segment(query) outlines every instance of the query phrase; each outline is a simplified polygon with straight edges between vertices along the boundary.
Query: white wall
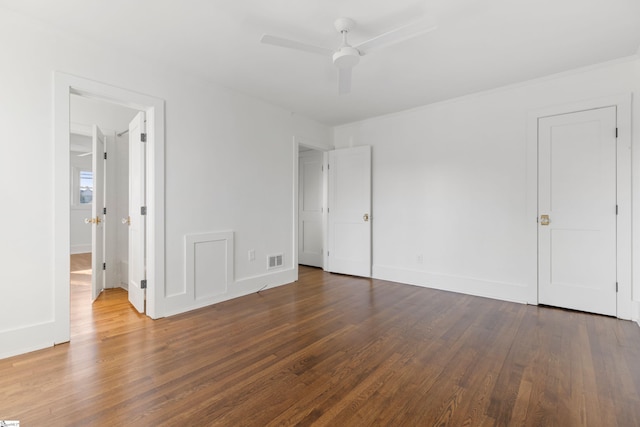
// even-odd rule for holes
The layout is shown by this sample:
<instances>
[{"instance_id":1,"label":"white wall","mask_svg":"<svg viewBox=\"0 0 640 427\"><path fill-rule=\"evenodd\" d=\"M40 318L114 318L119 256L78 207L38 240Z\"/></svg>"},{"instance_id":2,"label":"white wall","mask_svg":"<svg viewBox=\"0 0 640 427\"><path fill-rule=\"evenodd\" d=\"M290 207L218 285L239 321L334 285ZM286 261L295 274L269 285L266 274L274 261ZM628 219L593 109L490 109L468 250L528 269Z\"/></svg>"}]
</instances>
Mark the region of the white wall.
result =
<instances>
[{"instance_id":1,"label":"white wall","mask_svg":"<svg viewBox=\"0 0 640 427\"><path fill-rule=\"evenodd\" d=\"M529 181L533 176L527 138L529 114L538 109L614 95L627 94L640 89L637 58L628 59L462 98L392 115L341 126L335 129L335 148L371 144L373 156L373 273L375 277L508 300L537 303L537 257L536 195ZM640 163L636 153L634 183L638 183ZM635 295L640 297L640 288L636 277ZM639 142L636 134L634 142L636 148Z\"/></svg>"},{"instance_id":2,"label":"white wall","mask_svg":"<svg viewBox=\"0 0 640 427\"><path fill-rule=\"evenodd\" d=\"M234 230L236 254L246 254L248 249L256 249L256 262L248 262L245 255L235 256L235 280L224 295L216 296L221 300L255 291L264 285L275 286L295 279L297 272L293 265L293 240L294 136L328 144L330 132L327 128L277 107L180 72L164 64L152 64L118 51L92 45L89 41L68 36L30 19L4 9L0 15L0 39L12 41L3 47L3 61L12 66L0 67L0 122L5 140L0 157L0 192L7 207L33 205L33 196L20 188L41 189L38 209L2 210L0 250L0 299L4 308L0 312L0 358L51 345L53 326L60 313L55 312L54 300L53 204L54 198L53 93L54 69L162 99L166 102L165 204L166 288L157 290L165 297L164 315L189 309L203 303L194 301L194 291L185 285L185 236L189 234ZM281 271L267 273L265 255L276 252L284 254L285 266ZM15 185L15 176L22 177L21 187Z\"/></svg>"}]
</instances>

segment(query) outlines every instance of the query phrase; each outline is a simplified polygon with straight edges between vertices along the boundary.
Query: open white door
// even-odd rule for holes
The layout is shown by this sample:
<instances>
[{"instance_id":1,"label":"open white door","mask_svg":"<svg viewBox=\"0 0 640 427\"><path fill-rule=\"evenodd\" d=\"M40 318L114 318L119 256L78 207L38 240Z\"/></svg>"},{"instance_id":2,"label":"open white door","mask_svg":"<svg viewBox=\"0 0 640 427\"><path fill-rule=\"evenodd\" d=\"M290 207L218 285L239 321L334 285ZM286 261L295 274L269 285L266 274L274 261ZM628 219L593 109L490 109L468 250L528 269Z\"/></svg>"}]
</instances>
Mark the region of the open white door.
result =
<instances>
[{"instance_id":1,"label":"open white door","mask_svg":"<svg viewBox=\"0 0 640 427\"><path fill-rule=\"evenodd\" d=\"M323 212L322 208L323 202L323 172L322 168L323 158L323 152L311 150L299 153L299 180L298 211L298 264L323 268Z\"/></svg>"},{"instance_id":2,"label":"open white door","mask_svg":"<svg viewBox=\"0 0 640 427\"><path fill-rule=\"evenodd\" d=\"M371 146L365 146L329 151L328 244L327 271L338 273L367 277L371 275Z\"/></svg>"},{"instance_id":3,"label":"open white door","mask_svg":"<svg viewBox=\"0 0 640 427\"><path fill-rule=\"evenodd\" d=\"M145 191L145 141L144 128L145 116L144 112L139 112L129 125L129 216L128 291L129 302L141 313L145 313L146 263L145 251L146 229L146 218Z\"/></svg>"},{"instance_id":4,"label":"open white door","mask_svg":"<svg viewBox=\"0 0 640 427\"><path fill-rule=\"evenodd\" d=\"M539 218L538 222L539 250L539 303L609 315L616 315L617 306L616 289L617 264L616 251L617 202L616 197L617 174L616 167L616 107L603 108L548 117L539 120Z\"/></svg>"},{"instance_id":5,"label":"open white door","mask_svg":"<svg viewBox=\"0 0 640 427\"><path fill-rule=\"evenodd\" d=\"M92 299L94 302L104 288L104 243L105 237L104 208L105 158L104 160L105 146L105 138L101 130L94 124L93 129L92 151L93 155L92 162L93 186L92 205L92 217L90 221L92 225Z\"/></svg>"}]
</instances>

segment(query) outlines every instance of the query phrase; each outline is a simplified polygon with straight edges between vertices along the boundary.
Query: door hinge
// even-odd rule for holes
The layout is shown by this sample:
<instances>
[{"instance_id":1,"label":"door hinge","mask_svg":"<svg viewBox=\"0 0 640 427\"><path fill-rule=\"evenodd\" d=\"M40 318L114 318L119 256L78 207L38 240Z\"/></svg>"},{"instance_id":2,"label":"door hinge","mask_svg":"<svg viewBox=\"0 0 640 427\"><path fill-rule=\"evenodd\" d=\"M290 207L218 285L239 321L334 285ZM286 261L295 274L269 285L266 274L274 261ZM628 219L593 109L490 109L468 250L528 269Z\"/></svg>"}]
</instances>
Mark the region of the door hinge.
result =
<instances>
[{"instance_id":1,"label":"door hinge","mask_svg":"<svg viewBox=\"0 0 640 427\"><path fill-rule=\"evenodd\" d=\"M140 282L140 288L142 289L146 289L147 287L147 281L146 279L142 279Z\"/></svg>"},{"instance_id":2,"label":"door hinge","mask_svg":"<svg viewBox=\"0 0 640 427\"><path fill-rule=\"evenodd\" d=\"M327 251L327 257L329 257L330 253L331 252Z\"/></svg>"},{"instance_id":3,"label":"door hinge","mask_svg":"<svg viewBox=\"0 0 640 427\"><path fill-rule=\"evenodd\" d=\"M103 207L103 214L106 215L107 213L107 208L105 207Z\"/></svg>"},{"instance_id":4,"label":"door hinge","mask_svg":"<svg viewBox=\"0 0 640 427\"><path fill-rule=\"evenodd\" d=\"M140 209L141 215L147 215L147 208L146 206L142 206Z\"/></svg>"},{"instance_id":5,"label":"door hinge","mask_svg":"<svg viewBox=\"0 0 640 427\"><path fill-rule=\"evenodd\" d=\"M104 152L104 159L107 160L107 152Z\"/></svg>"},{"instance_id":6,"label":"door hinge","mask_svg":"<svg viewBox=\"0 0 640 427\"><path fill-rule=\"evenodd\" d=\"M618 205L616 205L616 209L615 212L617 216L619 212L619 210Z\"/></svg>"},{"instance_id":7,"label":"door hinge","mask_svg":"<svg viewBox=\"0 0 640 427\"><path fill-rule=\"evenodd\" d=\"M327 164L327 169L330 170L330 164Z\"/></svg>"},{"instance_id":8,"label":"door hinge","mask_svg":"<svg viewBox=\"0 0 640 427\"><path fill-rule=\"evenodd\" d=\"M147 134L145 133L141 133L141 142L147 142Z\"/></svg>"},{"instance_id":9,"label":"door hinge","mask_svg":"<svg viewBox=\"0 0 640 427\"><path fill-rule=\"evenodd\" d=\"M619 289L619 285L617 281L616 283L616 293L617 293Z\"/></svg>"},{"instance_id":10,"label":"door hinge","mask_svg":"<svg viewBox=\"0 0 640 427\"><path fill-rule=\"evenodd\" d=\"M103 265L103 270L106 270L106 262L104 262Z\"/></svg>"},{"instance_id":11,"label":"door hinge","mask_svg":"<svg viewBox=\"0 0 640 427\"><path fill-rule=\"evenodd\" d=\"M615 137L618 138L618 128L616 128L615 131Z\"/></svg>"}]
</instances>

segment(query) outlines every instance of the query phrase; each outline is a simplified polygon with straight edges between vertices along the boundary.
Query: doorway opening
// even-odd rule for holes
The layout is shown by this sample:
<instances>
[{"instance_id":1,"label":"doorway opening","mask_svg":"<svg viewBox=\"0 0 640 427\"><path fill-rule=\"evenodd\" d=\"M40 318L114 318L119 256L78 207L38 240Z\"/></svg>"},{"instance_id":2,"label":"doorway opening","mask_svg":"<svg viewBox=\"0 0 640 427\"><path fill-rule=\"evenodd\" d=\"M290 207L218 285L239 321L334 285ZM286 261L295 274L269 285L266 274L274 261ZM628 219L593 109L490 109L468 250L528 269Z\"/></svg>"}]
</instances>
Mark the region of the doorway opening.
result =
<instances>
[{"instance_id":1,"label":"doorway opening","mask_svg":"<svg viewBox=\"0 0 640 427\"><path fill-rule=\"evenodd\" d=\"M317 266L328 272L365 277L371 277L372 264L371 239L371 146L361 146L331 150L294 139L294 219L294 250L297 260L295 265Z\"/></svg>"},{"instance_id":2,"label":"doorway opening","mask_svg":"<svg viewBox=\"0 0 640 427\"><path fill-rule=\"evenodd\" d=\"M313 267L324 268L324 257L326 245L325 239L326 233L326 200L325 153L304 145L298 145L298 219L297 223L298 231L298 264Z\"/></svg>"},{"instance_id":3,"label":"doorway opening","mask_svg":"<svg viewBox=\"0 0 640 427\"><path fill-rule=\"evenodd\" d=\"M156 292L164 289L164 104L163 100L68 74L56 72L54 82L54 158L54 237L54 272L55 290L53 327L50 332L54 344L70 341L70 264L71 247L70 234L71 200L69 185L71 181L70 154L72 129L71 112L72 95L117 105L144 112L147 120L144 157L147 167L143 173L145 184L145 205L138 209L146 214L147 231L144 236L145 241L146 281L148 287L146 291L146 315L152 318L163 317L160 309L162 292ZM122 131L114 127L111 131ZM116 219L115 214L111 218Z\"/></svg>"},{"instance_id":4,"label":"doorway opening","mask_svg":"<svg viewBox=\"0 0 640 427\"><path fill-rule=\"evenodd\" d=\"M119 288L119 295L126 295L128 280L128 226L119 219L128 217L128 190L130 179L141 179L136 176L130 176L128 141L125 130L139 111L102 100L93 99L79 94L71 94L70 99L70 202L71 321L72 335L81 334L85 328L91 329L90 322L84 321L98 298L104 297L103 292L111 292Z\"/></svg>"}]
</instances>

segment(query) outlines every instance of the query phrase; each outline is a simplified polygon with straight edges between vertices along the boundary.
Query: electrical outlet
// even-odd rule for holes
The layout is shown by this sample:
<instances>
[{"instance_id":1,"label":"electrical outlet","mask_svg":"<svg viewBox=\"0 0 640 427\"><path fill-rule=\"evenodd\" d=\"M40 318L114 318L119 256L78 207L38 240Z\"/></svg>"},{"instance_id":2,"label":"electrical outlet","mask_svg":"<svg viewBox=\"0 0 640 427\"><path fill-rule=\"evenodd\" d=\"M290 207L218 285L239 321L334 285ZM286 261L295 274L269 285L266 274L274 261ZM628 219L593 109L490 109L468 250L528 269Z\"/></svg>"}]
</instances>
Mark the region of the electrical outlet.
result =
<instances>
[{"instance_id":1,"label":"electrical outlet","mask_svg":"<svg viewBox=\"0 0 640 427\"><path fill-rule=\"evenodd\" d=\"M252 249L248 251L248 260L251 261L255 261L255 251L256 250Z\"/></svg>"}]
</instances>

